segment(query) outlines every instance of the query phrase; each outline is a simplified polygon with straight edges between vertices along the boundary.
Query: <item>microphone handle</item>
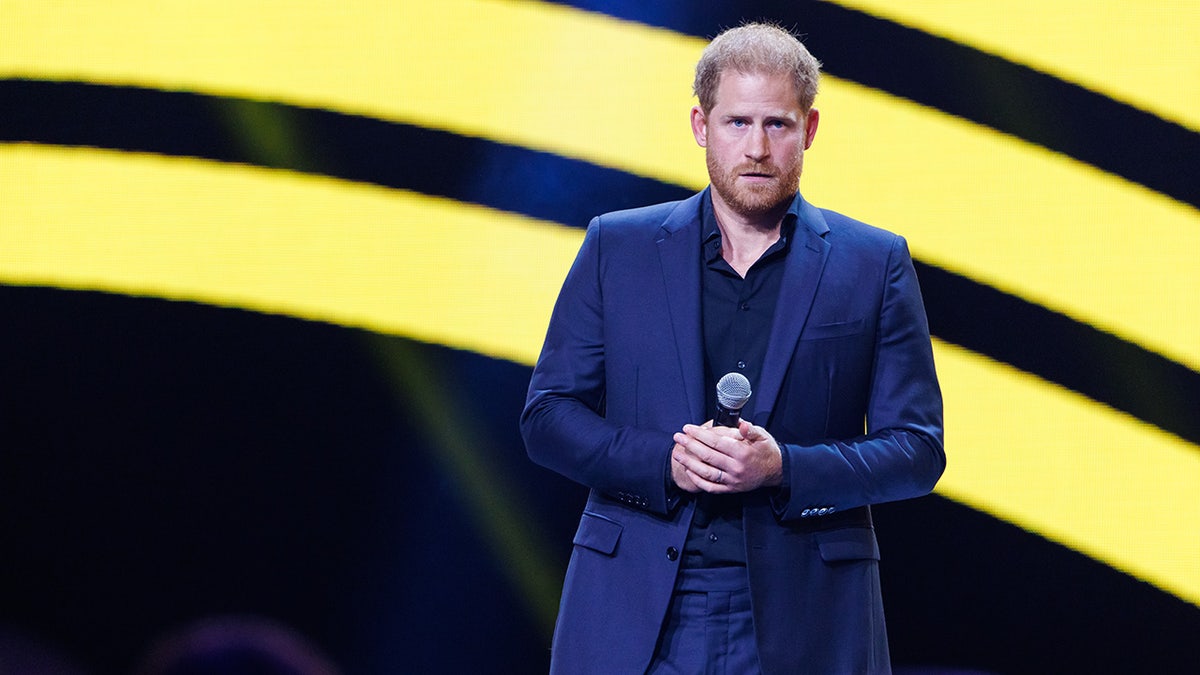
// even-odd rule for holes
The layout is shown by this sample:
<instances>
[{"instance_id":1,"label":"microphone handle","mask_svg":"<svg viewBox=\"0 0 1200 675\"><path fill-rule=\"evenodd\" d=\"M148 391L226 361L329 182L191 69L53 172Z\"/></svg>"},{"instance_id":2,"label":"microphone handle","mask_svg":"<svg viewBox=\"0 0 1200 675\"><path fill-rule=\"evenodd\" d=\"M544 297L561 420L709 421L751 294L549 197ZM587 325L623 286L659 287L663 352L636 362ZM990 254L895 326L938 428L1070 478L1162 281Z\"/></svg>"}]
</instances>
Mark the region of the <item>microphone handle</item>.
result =
<instances>
[{"instance_id":1,"label":"microphone handle","mask_svg":"<svg viewBox=\"0 0 1200 675\"><path fill-rule=\"evenodd\" d=\"M717 412L714 421L714 426L719 426L735 428L739 425L741 409L728 409L718 403L716 407Z\"/></svg>"}]
</instances>

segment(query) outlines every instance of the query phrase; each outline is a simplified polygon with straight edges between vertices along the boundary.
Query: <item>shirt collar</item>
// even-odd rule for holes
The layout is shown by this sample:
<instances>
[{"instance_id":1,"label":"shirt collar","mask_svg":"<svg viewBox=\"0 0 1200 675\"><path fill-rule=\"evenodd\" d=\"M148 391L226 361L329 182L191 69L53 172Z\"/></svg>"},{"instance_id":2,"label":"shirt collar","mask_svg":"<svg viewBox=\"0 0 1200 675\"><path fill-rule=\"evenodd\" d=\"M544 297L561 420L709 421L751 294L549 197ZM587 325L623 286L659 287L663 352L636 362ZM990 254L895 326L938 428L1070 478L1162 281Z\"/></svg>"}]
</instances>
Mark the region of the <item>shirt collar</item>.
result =
<instances>
[{"instance_id":1,"label":"shirt collar","mask_svg":"<svg viewBox=\"0 0 1200 675\"><path fill-rule=\"evenodd\" d=\"M721 235L712 202L711 191L701 201L701 224L704 235L702 241L706 251L711 251L710 247L715 241L718 254L720 250ZM799 192L797 192L782 220L780 232L780 240L771 249L787 248L799 220L801 207L803 200Z\"/></svg>"}]
</instances>

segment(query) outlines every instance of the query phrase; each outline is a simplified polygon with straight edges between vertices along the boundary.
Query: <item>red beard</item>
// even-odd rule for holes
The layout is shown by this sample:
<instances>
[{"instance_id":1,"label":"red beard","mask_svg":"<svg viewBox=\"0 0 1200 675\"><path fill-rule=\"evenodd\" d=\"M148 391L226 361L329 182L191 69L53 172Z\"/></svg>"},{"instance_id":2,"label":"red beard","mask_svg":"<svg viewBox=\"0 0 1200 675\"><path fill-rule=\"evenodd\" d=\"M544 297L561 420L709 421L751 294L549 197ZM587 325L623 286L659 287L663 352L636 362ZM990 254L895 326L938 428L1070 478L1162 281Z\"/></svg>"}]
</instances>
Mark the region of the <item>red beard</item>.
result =
<instances>
[{"instance_id":1,"label":"red beard","mask_svg":"<svg viewBox=\"0 0 1200 675\"><path fill-rule=\"evenodd\" d=\"M749 163L740 165L732 169L727 169L718 162L711 153L705 153L710 178L713 188L730 207L743 216L756 217L770 213L792 199L797 191L803 163L801 154L796 163L785 170L774 166ZM739 177L750 173L770 176L771 180L758 184L739 183Z\"/></svg>"}]
</instances>

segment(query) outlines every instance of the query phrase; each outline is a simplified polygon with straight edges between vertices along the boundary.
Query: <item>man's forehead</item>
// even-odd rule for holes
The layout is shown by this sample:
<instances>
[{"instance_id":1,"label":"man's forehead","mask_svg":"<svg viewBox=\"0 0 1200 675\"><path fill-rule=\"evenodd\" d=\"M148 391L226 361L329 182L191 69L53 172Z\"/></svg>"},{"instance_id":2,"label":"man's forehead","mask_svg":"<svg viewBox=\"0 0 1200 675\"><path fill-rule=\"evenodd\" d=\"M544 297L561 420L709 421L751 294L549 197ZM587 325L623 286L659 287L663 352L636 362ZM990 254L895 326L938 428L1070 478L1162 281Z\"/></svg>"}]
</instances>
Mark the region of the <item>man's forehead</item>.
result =
<instances>
[{"instance_id":1,"label":"man's forehead","mask_svg":"<svg viewBox=\"0 0 1200 675\"><path fill-rule=\"evenodd\" d=\"M794 81L788 73L776 71L750 71L731 70L721 73L714 97L714 107L758 107L782 98L781 104L776 106L780 114L786 113L796 115L800 114L800 100ZM770 91L775 87L782 87L782 91Z\"/></svg>"}]
</instances>

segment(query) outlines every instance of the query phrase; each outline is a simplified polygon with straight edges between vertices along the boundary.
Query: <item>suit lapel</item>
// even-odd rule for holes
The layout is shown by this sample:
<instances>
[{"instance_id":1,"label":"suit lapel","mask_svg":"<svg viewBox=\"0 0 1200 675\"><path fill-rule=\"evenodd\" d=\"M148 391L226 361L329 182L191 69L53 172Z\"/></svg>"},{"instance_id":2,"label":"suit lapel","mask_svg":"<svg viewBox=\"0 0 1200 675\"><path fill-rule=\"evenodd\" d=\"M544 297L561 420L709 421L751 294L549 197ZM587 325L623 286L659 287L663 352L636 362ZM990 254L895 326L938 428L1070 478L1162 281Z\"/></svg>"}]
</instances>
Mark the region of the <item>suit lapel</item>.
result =
<instances>
[{"instance_id":1,"label":"suit lapel","mask_svg":"<svg viewBox=\"0 0 1200 675\"><path fill-rule=\"evenodd\" d=\"M799 217L794 234L796 238L788 254L760 381L754 392L754 413L750 420L765 427L768 423L798 340L809 315L831 246L824 238L829 229L821 212L801 199Z\"/></svg>"},{"instance_id":2,"label":"suit lapel","mask_svg":"<svg viewBox=\"0 0 1200 675\"><path fill-rule=\"evenodd\" d=\"M670 328L680 363L684 392L688 400L692 421L698 423L705 419L704 369L701 318L700 267L700 200L708 197L706 190L678 204L662 225L657 240L664 285L668 302ZM647 326L646 330L655 330L654 326Z\"/></svg>"}]
</instances>

